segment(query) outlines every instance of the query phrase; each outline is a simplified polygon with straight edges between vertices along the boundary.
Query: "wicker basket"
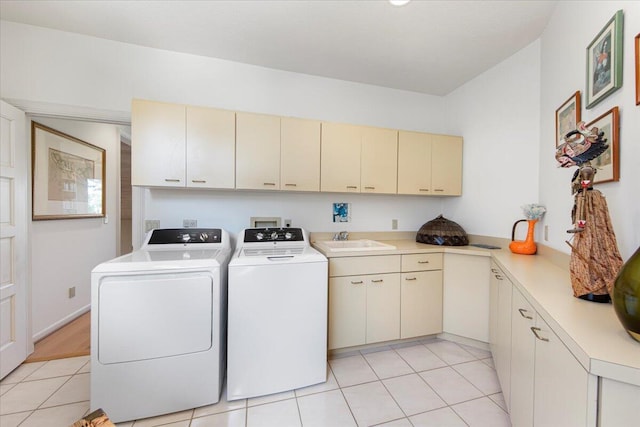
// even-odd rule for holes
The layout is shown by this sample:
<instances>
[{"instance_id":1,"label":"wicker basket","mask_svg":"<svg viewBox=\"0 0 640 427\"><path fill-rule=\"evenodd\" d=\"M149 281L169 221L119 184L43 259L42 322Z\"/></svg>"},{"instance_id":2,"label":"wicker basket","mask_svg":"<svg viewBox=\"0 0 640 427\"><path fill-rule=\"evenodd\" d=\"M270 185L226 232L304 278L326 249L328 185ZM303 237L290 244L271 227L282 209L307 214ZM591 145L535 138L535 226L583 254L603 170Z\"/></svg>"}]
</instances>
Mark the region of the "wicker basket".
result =
<instances>
[{"instance_id":1,"label":"wicker basket","mask_svg":"<svg viewBox=\"0 0 640 427\"><path fill-rule=\"evenodd\" d=\"M440 215L439 216L423 225L419 230L416 236L416 242L436 245L455 246L464 246L469 244L469 242L467 234L461 226L455 222L449 220Z\"/></svg>"}]
</instances>

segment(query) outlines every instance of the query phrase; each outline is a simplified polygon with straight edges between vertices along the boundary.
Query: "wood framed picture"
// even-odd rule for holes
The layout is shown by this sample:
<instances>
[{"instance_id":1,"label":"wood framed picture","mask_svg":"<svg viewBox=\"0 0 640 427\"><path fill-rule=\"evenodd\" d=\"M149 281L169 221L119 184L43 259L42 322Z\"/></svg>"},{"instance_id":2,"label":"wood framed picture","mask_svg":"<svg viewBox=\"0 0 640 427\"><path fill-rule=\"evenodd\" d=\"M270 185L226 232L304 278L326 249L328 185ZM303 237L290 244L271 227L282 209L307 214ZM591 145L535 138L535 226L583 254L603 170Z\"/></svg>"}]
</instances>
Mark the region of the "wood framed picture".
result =
<instances>
[{"instance_id":1,"label":"wood framed picture","mask_svg":"<svg viewBox=\"0 0 640 427\"><path fill-rule=\"evenodd\" d=\"M616 106L586 125L587 129L591 129L595 127L604 132L604 138L606 138L608 146L607 150L590 163L598 170L593 180L594 184L606 182L619 181L619 118L618 107Z\"/></svg>"},{"instance_id":2,"label":"wood framed picture","mask_svg":"<svg viewBox=\"0 0 640 427\"><path fill-rule=\"evenodd\" d=\"M577 124L581 119L581 106L580 91L576 91L573 95L560 106L556 111L556 148L561 144L563 139L568 132L576 129Z\"/></svg>"},{"instance_id":3,"label":"wood framed picture","mask_svg":"<svg viewBox=\"0 0 640 427\"><path fill-rule=\"evenodd\" d=\"M36 122L32 122L32 220L39 220L84 218L105 217L105 192L106 154L105 150Z\"/></svg>"},{"instance_id":4,"label":"wood framed picture","mask_svg":"<svg viewBox=\"0 0 640 427\"><path fill-rule=\"evenodd\" d=\"M615 14L587 47L586 80L586 108L590 109L622 86L623 42L623 11L619 10Z\"/></svg>"},{"instance_id":5,"label":"wood framed picture","mask_svg":"<svg viewBox=\"0 0 640 427\"><path fill-rule=\"evenodd\" d=\"M638 34L635 41L636 47L636 105L640 105L640 34Z\"/></svg>"}]
</instances>

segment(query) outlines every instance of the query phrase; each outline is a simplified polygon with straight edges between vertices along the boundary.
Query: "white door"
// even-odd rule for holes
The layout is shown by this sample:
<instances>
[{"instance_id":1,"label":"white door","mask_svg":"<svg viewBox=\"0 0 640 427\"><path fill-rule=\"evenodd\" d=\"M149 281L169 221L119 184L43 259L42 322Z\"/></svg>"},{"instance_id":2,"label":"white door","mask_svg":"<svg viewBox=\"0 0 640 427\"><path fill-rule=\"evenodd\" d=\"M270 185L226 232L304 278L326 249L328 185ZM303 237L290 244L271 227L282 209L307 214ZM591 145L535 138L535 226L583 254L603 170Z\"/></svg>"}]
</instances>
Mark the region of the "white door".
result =
<instances>
[{"instance_id":1,"label":"white door","mask_svg":"<svg viewBox=\"0 0 640 427\"><path fill-rule=\"evenodd\" d=\"M0 378L4 377L19 365L26 359L28 343L26 314L27 310L27 204L28 145L25 136L25 113L2 101L0 101L0 221Z\"/></svg>"}]
</instances>

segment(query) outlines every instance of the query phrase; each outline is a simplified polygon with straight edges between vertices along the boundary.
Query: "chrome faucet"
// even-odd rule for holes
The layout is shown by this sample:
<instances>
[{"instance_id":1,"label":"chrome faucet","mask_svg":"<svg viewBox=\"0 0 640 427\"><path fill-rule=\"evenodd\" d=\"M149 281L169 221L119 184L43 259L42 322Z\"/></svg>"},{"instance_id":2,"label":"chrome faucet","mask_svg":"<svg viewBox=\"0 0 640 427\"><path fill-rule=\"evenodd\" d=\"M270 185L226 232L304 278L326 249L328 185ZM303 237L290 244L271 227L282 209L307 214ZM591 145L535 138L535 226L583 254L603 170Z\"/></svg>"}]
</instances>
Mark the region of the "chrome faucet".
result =
<instances>
[{"instance_id":1,"label":"chrome faucet","mask_svg":"<svg viewBox=\"0 0 640 427\"><path fill-rule=\"evenodd\" d=\"M336 241L344 241L348 240L349 234L347 231L341 231L335 234L334 233L333 240Z\"/></svg>"}]
</instances>

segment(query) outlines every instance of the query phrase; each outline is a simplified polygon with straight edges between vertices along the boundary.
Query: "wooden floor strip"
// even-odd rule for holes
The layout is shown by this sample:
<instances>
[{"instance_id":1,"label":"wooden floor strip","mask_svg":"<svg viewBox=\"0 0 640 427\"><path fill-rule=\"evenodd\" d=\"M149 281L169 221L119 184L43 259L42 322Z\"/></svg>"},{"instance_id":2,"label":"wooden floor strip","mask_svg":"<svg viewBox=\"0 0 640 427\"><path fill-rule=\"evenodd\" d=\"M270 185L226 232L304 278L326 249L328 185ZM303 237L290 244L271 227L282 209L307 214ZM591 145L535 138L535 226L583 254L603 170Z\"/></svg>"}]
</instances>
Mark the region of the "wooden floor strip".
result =
<instances>
[{"instance_id":1,"label":"wooden floor strip","mask_svg":"<svg viewBox=\"0 0 640 427\"><path fill-rule=\"evenodd\" d=\"M90 312L87 312L66 325L35 343L35 349L25 362L37 362L88 355L90 354Z\"/></svg>"}]
</instances>

